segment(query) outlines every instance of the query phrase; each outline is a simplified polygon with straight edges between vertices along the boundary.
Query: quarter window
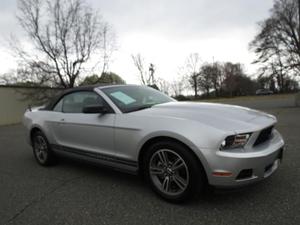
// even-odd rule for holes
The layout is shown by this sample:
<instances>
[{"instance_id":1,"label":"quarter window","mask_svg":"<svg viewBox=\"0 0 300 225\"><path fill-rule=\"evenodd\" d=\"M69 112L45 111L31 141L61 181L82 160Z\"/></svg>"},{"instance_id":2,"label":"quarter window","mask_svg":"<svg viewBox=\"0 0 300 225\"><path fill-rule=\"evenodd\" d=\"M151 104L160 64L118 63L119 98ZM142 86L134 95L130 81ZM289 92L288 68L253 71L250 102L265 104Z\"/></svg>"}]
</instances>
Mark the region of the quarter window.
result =
<instances>
[{"instance_id":1,"label":"quarter window","mask_svg":"<svg viewBox=\"0 0 300 225\"><path fill-rule=\"evenodd\" d=\"M60 112L62 112L63 100L62 98L55 106L53 109L53 111Z\"/></svg>"}]
</instances>

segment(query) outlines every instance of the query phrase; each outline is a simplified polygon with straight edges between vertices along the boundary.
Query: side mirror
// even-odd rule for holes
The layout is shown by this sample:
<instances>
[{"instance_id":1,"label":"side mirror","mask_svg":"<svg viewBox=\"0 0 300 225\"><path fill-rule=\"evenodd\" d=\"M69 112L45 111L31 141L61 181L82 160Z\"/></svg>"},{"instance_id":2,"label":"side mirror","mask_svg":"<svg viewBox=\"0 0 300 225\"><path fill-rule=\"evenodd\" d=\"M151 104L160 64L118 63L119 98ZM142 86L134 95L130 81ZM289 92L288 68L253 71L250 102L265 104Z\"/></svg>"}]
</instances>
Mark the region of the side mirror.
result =
<instances>
[{"instance_id":1,"label":"side mirror","mask_svg":"<svg viewBox=\"0 0 300 225\"><path fill-rule=\"evenodd\" d=\"M101 105L87 105L89 106L85 106L82 111L83 113L90 114L97 113L104 114L108 112L107 108L105 106Z\"/></svg>"}]
</instances>

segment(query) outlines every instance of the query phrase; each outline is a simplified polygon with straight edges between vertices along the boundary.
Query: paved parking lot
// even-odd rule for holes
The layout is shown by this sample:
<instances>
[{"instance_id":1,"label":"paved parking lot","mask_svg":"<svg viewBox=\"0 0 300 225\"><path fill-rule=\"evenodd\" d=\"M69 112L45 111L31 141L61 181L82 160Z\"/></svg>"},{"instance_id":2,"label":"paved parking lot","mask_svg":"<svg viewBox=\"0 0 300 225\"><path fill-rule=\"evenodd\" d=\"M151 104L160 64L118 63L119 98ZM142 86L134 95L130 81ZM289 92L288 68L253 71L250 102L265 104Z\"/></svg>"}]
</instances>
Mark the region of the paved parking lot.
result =
<instances>
[{"instance_id":1,"label":"paved parking lot","mask_svg":"<svg viewBox=\"0 0 300 225\"><path fill-rule=\"evenodd\" d=\"M277 127L286 140L287 146L282 166L274 175L264 182L246 188L235 190L210 190L201 198L185 204L179 205L170 204L156 197L138 177L125 174L68 160L61 160L59 164L53 167L45 168L38 166L33 157L31 150L24 141L24 129L19 125L0 127L0 224L27 224L36 225L49 224L136 224L206 224L256 224L290 224L300 224L300 134L300 108L282 108L268 110L278 116L279 122Z\"/></svg>"}]
</instances>

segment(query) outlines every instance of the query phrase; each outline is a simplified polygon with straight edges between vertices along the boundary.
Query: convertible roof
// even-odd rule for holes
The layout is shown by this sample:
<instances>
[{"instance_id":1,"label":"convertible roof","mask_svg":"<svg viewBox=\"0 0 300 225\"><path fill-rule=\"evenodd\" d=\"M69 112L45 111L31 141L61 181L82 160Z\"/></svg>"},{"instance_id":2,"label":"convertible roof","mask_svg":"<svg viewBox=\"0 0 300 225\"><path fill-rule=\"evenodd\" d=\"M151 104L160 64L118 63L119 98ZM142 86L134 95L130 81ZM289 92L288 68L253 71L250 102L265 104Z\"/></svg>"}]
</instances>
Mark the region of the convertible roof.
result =
<instances>
[{"instance_id":1,"label":"convertible roof","mask_svg":"<svg viewBox=\"0 0 300 225\"><path fill-rule=\"evenodd\" d=\"M40 110L44 110L51 111L58 101L65 95L73 92L84 91L92 91L96 88L108 87L125 86L136 86L138 85L119 84L115 85L113 84L109 84L102 83L98 84L85 86L83 86L72 88L66 89L61 92L49 101L49 103L43 108Z\"/></svg>"},{"instance_id":2,"label":"convertible roof","mask_svg":"<svg viewBox=\"0 0 300 225\"><path fill-rule=\"evenodd\" d=\"M72 88L66 89L62 91L50 100L49 103L41 110L52 110L55 104L65 95L73 92L84 91L92 91L96 88L99 88L105 86L111 86L111 84L96 84L94 85L83 86Z\"/></svg>"}]
</instances>

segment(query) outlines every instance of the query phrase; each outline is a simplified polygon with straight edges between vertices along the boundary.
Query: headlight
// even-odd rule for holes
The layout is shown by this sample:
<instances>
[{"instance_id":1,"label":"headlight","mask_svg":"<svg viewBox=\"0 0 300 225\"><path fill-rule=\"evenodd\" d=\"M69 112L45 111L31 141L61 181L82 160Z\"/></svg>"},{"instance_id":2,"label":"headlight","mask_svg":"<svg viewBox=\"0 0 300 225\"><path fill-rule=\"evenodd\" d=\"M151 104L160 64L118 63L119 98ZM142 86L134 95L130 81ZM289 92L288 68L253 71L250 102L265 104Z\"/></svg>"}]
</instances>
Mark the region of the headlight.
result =
<instances>
[{"instance_id":1,"label":"headlight","mask_svg":"<svg viewBox=\"0 0 300 225\"><path fill-rule=\"evenodd\" d=\"M233 135L226 137L224 141L222 142L221 146L221 150L224 149L228 149L239 148L245 146L245 145L248 141L251 135L251 133L245 133L243 134Z\"/></svg>"}]
</instances>

